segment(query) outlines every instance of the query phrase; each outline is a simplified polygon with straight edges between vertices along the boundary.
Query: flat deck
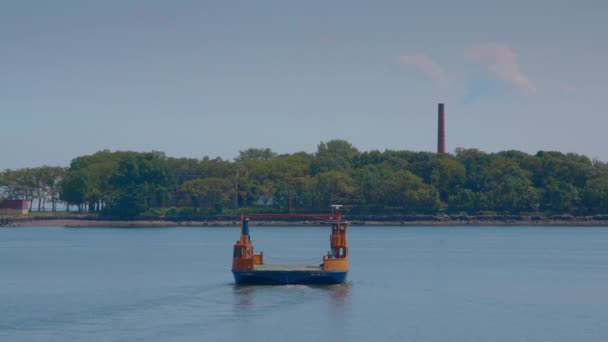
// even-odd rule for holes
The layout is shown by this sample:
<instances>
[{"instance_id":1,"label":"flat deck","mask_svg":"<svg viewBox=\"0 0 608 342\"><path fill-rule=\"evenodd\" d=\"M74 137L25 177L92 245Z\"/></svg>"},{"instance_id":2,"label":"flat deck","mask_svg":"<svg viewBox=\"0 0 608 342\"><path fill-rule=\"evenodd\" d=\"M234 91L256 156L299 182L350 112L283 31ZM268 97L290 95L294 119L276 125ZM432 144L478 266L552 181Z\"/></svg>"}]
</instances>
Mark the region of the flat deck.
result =
<instances>
[{"instance_id":1,"label":"flat deck","mask_svg":"<svg viewBox=\"0 0 608 342\"><path fill-rule=\"evenodd\" d=\"M318 265L279 265L265 264L263 265L256 265L254 269L256 271L313 271L311 272L317 271L321 271L322 267Z\"/></svg>"}]
</instances>

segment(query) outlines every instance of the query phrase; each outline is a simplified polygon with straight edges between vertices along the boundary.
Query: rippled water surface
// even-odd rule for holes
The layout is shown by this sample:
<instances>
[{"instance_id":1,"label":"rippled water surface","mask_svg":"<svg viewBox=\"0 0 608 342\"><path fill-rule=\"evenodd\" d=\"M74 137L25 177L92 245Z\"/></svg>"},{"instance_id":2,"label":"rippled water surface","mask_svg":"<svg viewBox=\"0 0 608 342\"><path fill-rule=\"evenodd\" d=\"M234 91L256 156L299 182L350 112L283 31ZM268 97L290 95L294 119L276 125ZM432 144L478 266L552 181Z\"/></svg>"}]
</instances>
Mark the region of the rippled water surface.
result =
<instances>
[{"instance_id":1,"label":"rippled water surface","mask_svg":"<svg viewBox=\"0 0 608 342\"><path fill-rule=\"evenodd\" d=\"M232 245L239 235L237 228L40 228L0 228L0 341L451 341L603 341L608 341L608 228L584 227L351 227L349 235L351 270L347 284L322 287L296 286L235 287L230 273ZM318 263L328 247L329 227L252 227L252 238L258 251L263 250L267 263Z\"/></svg>"}]
</instances>

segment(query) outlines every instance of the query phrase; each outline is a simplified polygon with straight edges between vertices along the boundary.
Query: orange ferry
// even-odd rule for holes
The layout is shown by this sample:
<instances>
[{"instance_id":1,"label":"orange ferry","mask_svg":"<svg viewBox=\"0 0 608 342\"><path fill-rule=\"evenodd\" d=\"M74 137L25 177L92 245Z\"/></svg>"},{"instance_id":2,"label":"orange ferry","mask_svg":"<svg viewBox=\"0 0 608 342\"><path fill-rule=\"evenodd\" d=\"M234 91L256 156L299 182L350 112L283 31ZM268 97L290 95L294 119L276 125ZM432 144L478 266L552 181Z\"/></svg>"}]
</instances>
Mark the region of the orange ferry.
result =
<instances>
[{"instance_id":1,"label":"orange ferry","mask_svg":"<svg viewBox=\"0 0 608 342\"><path fill-rule=\"evenodd\" d=\"M348 256L347 234L348 222L342 221L341 205L332 205L334 213L330 214L249 214L241 216L241 235L234 245L232 271L237 285L253 284L266 285L309 284L330 284L343 283L346 279L349 267ZM317 219L328 221L331 225L330 250L322 259L321 263L317 265L268 265L264 263L264 253L255 254L249 230L249 219L260 219L271 218L294 218Z\"/></svg>"}]
</instances>

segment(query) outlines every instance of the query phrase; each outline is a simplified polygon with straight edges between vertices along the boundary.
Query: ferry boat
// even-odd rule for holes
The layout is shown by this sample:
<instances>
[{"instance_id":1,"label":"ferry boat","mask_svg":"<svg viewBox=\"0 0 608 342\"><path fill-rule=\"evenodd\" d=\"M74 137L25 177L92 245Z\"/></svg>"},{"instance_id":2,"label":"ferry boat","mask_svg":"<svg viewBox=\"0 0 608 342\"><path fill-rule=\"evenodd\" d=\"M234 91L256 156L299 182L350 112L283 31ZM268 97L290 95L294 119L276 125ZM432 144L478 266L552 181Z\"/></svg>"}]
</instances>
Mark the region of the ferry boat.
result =
<instances>
[{"instance_id":1,"label":"ferry boat","mask_svg":"<svg viewBox=\"0 0 608 342\"><path fill-rule=\"evenodd\" d=\"M347 237L348 222L342 221L341 205L332 205L332 214L249 214L241 216L241 235L234 245L233 254L232 272L237 285L276 285L299 284L336 284L345 282L349 267ZM321 264L311 265L269 265L264 263L264 253L255 254L253 243L250 236L249 225L249 219L297 218L323 220L331 223L330 249L327 254L323 256Z\"/></svg>"}]
</instances>

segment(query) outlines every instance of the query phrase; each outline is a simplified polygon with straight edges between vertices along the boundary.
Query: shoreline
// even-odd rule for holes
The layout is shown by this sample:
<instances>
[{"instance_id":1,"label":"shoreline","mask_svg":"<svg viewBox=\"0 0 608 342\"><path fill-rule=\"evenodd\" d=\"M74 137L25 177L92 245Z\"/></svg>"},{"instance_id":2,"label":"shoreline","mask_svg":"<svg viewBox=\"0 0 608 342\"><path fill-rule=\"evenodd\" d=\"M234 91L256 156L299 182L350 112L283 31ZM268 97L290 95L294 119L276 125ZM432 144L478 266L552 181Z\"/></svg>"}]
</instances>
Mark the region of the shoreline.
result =
<instances>
[{"instance_id":1,"label":"shoreline","mask_svg":"<svg viewBox=\"0 0 608 342\"><path fill-rule=\"evenodd\" d=\"M506 217L502 219L472 216L464 218L460 217L456 218L447 216L406 217L402 220L391 219L347 220L351 226L489 226L608 226L608 218L584 217L572 217L568 216L559 218L523 217ZM120 228L146 228L157 227L161 228L182 227L237 227L241 224L238 219L234 220L219 219L203 220L141 219L128 220L92 218L70 218L60 217L56 218L42 217L16 217L8 218L0 218L0 227L14 227L18 228L25 227L61 227L78 228L97 227ZM255 226L324 226L323 221L296 221L274 220L251 221L250 225Z\"/></svg>"}]
</instances>

